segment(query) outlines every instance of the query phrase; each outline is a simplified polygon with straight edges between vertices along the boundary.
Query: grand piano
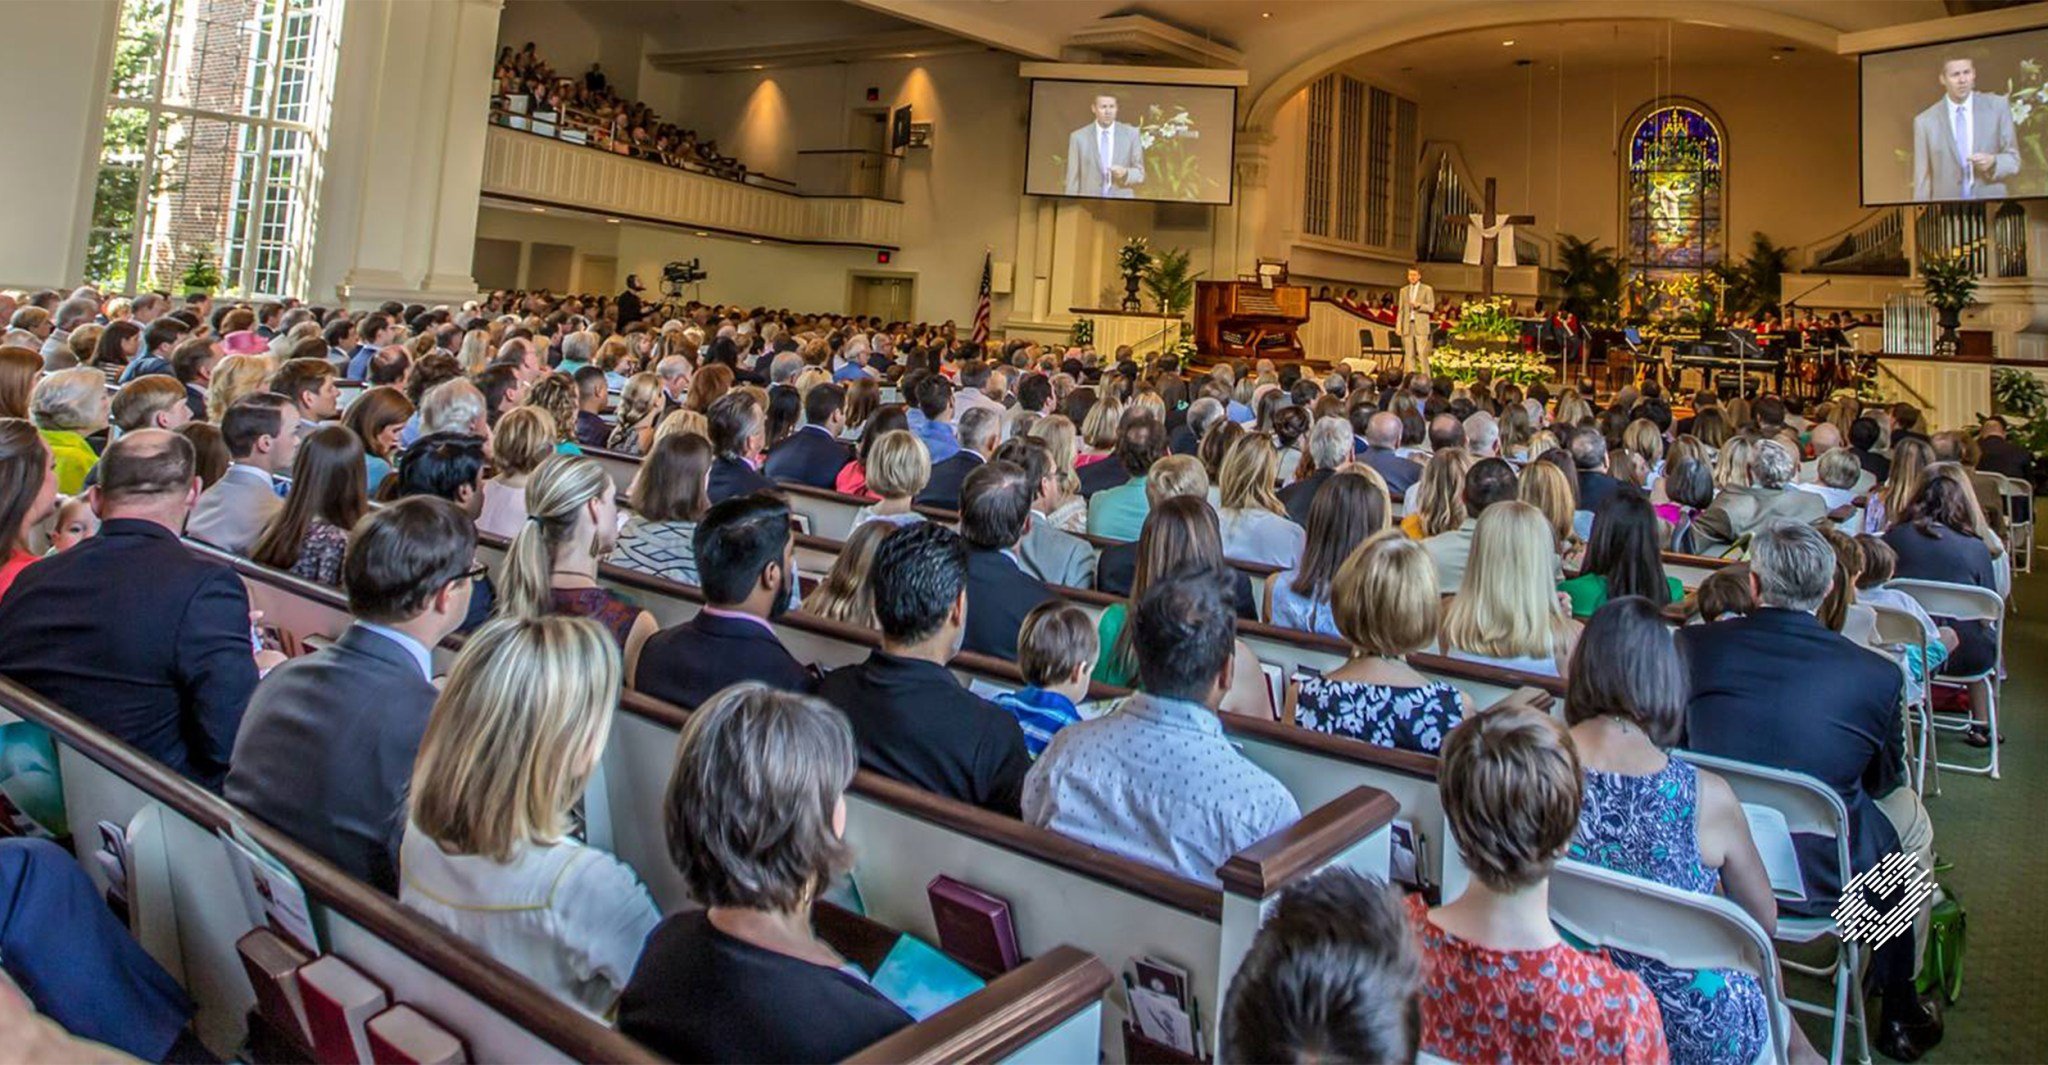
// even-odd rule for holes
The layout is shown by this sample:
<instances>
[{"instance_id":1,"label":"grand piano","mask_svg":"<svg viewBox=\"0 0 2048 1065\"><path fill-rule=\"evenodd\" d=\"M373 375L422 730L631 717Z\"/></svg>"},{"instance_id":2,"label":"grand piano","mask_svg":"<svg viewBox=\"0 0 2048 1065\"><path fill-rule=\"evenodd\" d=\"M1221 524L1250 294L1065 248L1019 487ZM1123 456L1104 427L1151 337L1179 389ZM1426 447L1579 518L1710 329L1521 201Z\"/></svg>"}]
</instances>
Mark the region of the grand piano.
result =
<instances>
[{"instance_id":1,"label":"grand piano","mask_svg":"<svg viewBox=\"0 0 2048 1065\"><path fill-rule=\"evenodd\" d=\"M1205 359L1303 358L1305 353L1297 331L1309 319L1309 287L1284 284L1266 285L1258 281L1198 281L1195 304L1195 336L1198 353Z\"/></svg>"}]
</instances>

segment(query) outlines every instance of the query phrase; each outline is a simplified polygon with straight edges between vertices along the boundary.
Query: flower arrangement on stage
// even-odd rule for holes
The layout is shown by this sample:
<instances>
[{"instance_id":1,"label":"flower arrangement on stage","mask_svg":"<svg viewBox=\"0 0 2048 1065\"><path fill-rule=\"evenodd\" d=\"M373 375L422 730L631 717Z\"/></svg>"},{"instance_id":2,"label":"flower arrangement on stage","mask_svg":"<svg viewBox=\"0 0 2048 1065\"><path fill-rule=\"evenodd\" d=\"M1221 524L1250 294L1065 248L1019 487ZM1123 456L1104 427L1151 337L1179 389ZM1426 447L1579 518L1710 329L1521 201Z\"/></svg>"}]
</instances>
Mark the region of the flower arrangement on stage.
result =
<instances>
[{"instance_id":1,"label":"flower arrangement on stage","mask_svg":"<svg viewBox=\"0 0 2048 1065\"><path fill-rule=\"evenodd\" d=\"M1127 277L1142 275L1153 262L1146 237L1131 237L1122 244L1118 251L1117 262L1120 275Z\"/></svg>"},{"instance_id":2,"label":"flower arrangement on stage","mask_svg":"<svg viewBox=\"0 0 2048 1065\"><path fill-rule=\"evenodd\" d=\"M1092 319L1082 318L1077 320L1071 325L1068 340L1068 347L1085 348L1094 345L1095 324Z\"/></svg>"},{"instance_id":3,"label":"flower arrangement on stage","mask_svg":"<svg viewBox=\"0 0 2048 1065\"><path fill-rule=\"evenodd\" d=\"M1430 370L1463 385L1484 378L1496 383L1513 383L1522 387L1551 378L1554 369L1540 353L1522 350L1518 344L1511 346L1465 346L1455 340L1449 344L1436 348L1430 359Z\"/></svg>"},{"instance_id":4,"label":"flower arrangement on stage","mask_svg":"<svg viewBox=\"0 0 2048 1065\"><path fill-rule=\"evenodd\" d=\"M1461 306L1458 319L1450 326L1451 341L1436 349L1431 359L1431 370L1464 384L1485 377L1497 383L1510 382L1523 386L1547 379L1552 371L1541 354L1524 350L1520 342L1521 324L1513 315L1512 301L1503 295L1467 302Z\"/></svg>"},{"instance_id":5,"label":"flower arrangement on stage","mask_svg":"<svg viewBox=\"0 0 2048 1065\"><path fill-rule=\"evenodd\" d=\"M1512 301L1503 295L1463 303L1458 317L1449 330L1454 339L1466 341L1504 341L1519 340L1520 324L1514 316Z\"/></svg>"}]
</instances>

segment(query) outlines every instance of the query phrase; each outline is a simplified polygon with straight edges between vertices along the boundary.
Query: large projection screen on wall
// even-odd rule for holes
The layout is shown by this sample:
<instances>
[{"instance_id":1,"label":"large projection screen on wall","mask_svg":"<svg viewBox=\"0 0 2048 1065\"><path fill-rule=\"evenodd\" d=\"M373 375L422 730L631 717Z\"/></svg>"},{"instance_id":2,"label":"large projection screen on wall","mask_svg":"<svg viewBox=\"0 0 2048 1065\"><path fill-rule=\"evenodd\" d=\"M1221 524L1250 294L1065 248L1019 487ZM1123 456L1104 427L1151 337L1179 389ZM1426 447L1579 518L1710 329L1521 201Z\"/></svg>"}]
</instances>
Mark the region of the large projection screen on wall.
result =
<instances>
[{"instance_id":1,"label":"large projection screen on wall","mask_svg":"<svg viewBox=\"0 0 2048 1065\"><path fill-rule=\"evenodd\" d=\"M1860 64L1861 94L1862 197L1867 206L2048 197L2048 83L2044 83L2044 64L2048 64L2048 29L2037 29L1862 55Z\"/></svg>"},{"instance_id":2,"label":"large projection screen on wall","mask_svg":"<svg viewBox=\"0 0 2048 1065\"><path fill-rule=\"evenodd\" d=\"M1221 86L1038 78L1032 81L1025 187L1026 194L1102 199L1126 199L1223 205L1232 202L1236 88Z\"/></svg>"}]
</instances>

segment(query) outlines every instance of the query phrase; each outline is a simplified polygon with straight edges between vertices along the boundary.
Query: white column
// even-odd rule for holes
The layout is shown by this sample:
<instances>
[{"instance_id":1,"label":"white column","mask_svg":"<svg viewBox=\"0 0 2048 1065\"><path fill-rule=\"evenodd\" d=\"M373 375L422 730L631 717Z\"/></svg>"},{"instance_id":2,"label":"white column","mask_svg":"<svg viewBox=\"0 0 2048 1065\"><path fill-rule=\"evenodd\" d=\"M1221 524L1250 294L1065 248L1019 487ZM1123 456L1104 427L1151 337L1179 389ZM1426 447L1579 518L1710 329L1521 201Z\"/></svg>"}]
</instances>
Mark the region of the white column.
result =
<instances>
[{"instance_id":1,"label":"white column","mask_svg":"<svg viewBox=\"0 0 2048 1065\"><path fill-rule=\"evenodd\" d=\"M0 66L0 98L11 102L0 110L0 143L13 147L0 201L0 233L6 234L7 253L0 255L0 287L68 289L80 284L103 130L106 90L118 12L116 0L14 0L0 5L0 26L4 26L8 60Z\"/></svg>"},{"instance_id":2,"label":"white column","mask_svg":"<svg viewBox=\"0 0 2048 1065\"><path fill-rule=\"evenodd\" d=\"M478 290L471 271L500 0L349 0L346 10L325 180L321 192L322 216L313 267L312 299L341 298L355 307L391 299L427 303L452 303L475 297Z\"/></svg>"}]
</instances>

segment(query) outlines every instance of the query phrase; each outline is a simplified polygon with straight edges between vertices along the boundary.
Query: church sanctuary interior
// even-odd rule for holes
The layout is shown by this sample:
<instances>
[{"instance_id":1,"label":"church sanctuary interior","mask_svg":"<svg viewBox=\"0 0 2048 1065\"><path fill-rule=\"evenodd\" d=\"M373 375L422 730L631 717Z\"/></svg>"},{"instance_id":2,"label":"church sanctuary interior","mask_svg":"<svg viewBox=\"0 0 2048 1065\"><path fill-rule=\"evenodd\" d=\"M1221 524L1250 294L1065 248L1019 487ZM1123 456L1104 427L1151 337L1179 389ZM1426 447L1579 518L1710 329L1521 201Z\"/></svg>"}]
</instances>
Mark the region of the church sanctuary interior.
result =
<instances>
[{"instance_id":1,"label":"church sanctuary interior","mask_svg":"<svg viewBox=\"0 0 2048 1065\"><path fill-rule=\"evenodd\" d=\"M12 145L0 213L0 1060L456 1065L463 1062L1611 1063L2048 1061L2041 812L2048 807L2048 585L2033 592L2033 506L2048 478L2048 4L1979 0L1 0L0 143Z\"/></svg>"}]
</instances>

